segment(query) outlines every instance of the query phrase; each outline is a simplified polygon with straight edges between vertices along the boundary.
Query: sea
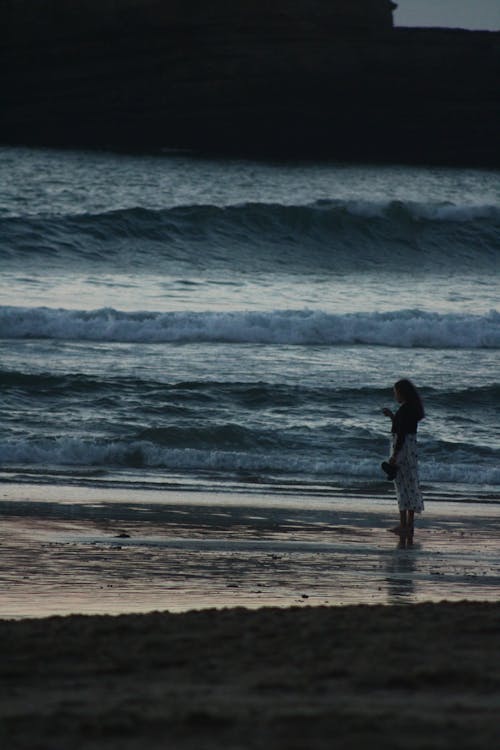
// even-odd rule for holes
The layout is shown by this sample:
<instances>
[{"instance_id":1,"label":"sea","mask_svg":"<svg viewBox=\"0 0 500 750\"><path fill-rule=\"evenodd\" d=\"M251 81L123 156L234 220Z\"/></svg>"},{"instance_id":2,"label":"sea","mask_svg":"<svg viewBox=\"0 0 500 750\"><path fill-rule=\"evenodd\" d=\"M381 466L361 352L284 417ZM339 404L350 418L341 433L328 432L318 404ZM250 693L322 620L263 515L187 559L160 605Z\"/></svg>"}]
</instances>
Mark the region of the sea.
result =
<instances>
[{"instance_id":1,"label":"sea","mask_svg":"<svg viewBox=\"0 0 500 750\"><path fill-rule=\"evenodd\" d=\"M411 378L423 397L427 416L418 429L420 473L426 503L445 498L449 503L500 502L500 172L477 169L326 163L263 162L167 152L134 155L100 152L1 147L0 152L0 378L1 387L0 484L5 494L12 485L140 490L157 494L187 488L194 492L265 492L328 498L356 492L393 492L379 465L388 455L390 426L381 409L395 407L391 386L401 377Z\"/></svg>"}]
</instances>

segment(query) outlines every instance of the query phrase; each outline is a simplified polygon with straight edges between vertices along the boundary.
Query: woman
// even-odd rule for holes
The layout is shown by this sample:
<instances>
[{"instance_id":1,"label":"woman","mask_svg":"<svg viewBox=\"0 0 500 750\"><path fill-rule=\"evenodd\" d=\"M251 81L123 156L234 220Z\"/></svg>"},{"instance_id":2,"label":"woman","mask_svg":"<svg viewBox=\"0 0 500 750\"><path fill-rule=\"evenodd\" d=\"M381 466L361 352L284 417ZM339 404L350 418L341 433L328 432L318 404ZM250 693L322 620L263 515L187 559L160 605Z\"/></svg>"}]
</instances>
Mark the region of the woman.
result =
<instances>
[{"instance_id":1,"label":"woman","mask_svg":"<svg viewBox=\"0 0 500 750\"><path fill-rule=\"evenodd\" d=\"M400 525L391 530L402 535L413 536L414 520L414 514L421 512L424 508L423 500L419 485L416 435L418 424L425 416L423 405L417 389L410 380L405 379L397 381L394 386L395 399L401 405L395 415L389 408L383 408L383 414L392 420L392 453L389 459L389 469L397 470L394 477L396 492L400 514Z\"/></svg>"}]
</instances>

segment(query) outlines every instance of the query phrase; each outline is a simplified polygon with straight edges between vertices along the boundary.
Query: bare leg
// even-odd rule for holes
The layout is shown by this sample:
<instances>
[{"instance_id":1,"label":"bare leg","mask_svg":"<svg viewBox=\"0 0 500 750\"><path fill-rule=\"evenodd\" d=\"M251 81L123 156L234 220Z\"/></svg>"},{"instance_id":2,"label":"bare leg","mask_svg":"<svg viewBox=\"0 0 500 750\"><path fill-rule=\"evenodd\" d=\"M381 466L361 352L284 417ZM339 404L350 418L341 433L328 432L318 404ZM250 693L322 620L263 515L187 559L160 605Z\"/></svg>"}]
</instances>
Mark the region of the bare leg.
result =
<instances>
[{"instance_id":1,"label":"bare leg","mask_svg":"<svg viewBox=\"0 0 500 750\"><path fill-rule=\"evenodd\" d=\"M400 525L390 529L391 532L398 534L402 534L406 533L407 529L407 511L400 511Z\"/></svg>"},{"instance_id":2,"label":"bare leg","mask_svg":"<svg viewBox=\"0 0 500 750\"><path fill-rule=\"evenodd\" d=\"M408 541L410 545L413 543L414 529L414 512L415 511L412 510L408 511L408 522L407 531Z\"/></svg>"}]
</instances>

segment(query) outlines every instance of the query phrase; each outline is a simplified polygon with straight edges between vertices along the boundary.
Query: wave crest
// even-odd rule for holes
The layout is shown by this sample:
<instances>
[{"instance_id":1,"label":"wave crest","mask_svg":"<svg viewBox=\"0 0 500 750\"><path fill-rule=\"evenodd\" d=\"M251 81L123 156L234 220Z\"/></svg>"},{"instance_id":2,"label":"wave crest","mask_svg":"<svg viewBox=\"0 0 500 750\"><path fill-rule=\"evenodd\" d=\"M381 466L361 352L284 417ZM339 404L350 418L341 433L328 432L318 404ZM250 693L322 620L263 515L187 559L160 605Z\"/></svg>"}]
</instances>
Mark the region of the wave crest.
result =
<instances>
[{"instance_id":1,"label":"wave crest","mask_svg":"<svg viewBox=\"0 0 500 750\"><path fill-rule=\"evenodd\" d=\"M0 308L0 337L7 339L46 338L64 340L84 340L100 342L177 343L199 342L308 345L378 345L408 348L500 348L500 313L493 311L485 315L455 314L442 314L413 310L402 310L380 313L333 314L314 310L279 310L268 312L124 312L109 308L87 311L45 308L29 308L6 306Z\"/></svg>"},{"instance_id":2,"label":"wave crest","mask_svg":"<svg viewBox=\"0 0 500 750\"><path fill-rule=\"evenodd\" d=\"M267 451L258 452L242 450L185 448L166 447L143 440L128 442L99 442L74 438L54 439L0 441L0 461L7 467L22 464L29 466L43 465L51 467L68 466L84 469L105 467L106 471L123 468L147 468L172 472L220 472L227 478L248 472L266 475L313 476L330 480L334 475L382 482L379 463L380 459L352 457L347 455L324 458L293 454L282 451ZM422 461L420 478L425 482L448 482L478 485L498 485L500 481L500 470L497 465L478 465L478 461L467 461L459 454L455 459L444 462L431 459Z\"/></svg>"},{"instance_id":3,"label":"wave crest","mask_svg":"<svg viewBox=\"0 0 500 750\"><path fill-rule=\"evenodd\" d=\"M292 205L253 203L226 206L208 205L181 206L158 210L137 207L95 214L22 218L10 217L0 219L0 256L12 262L41 259L64 260L106 265L125 261L140 265L168 263L222 265L240 268L242 264L280 269L284 257L296 266L308 268L311 259L308 253L313 251L315 265L325 268L350 268L364 262L370 266L392 262L400 266L441 263L446 260L463 263L469 268L498 262L498 234L500 230L500 208L490 205L427 204L396 201L382 202L321 200L309 205Z\"/></svg>"}]
</instances>

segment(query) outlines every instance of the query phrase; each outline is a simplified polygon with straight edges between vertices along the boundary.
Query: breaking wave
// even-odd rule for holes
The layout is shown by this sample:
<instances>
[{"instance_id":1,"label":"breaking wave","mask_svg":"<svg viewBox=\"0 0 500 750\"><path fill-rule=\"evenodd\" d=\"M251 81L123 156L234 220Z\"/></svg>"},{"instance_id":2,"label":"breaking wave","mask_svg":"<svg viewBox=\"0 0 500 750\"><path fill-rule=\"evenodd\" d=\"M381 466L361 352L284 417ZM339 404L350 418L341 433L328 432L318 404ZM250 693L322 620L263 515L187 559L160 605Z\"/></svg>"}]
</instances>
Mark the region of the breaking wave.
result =
<instances>
[{"instance_id":1,"label":"breaking wave","mask_svg":"<svg viewBox=\"0 0 500 750\"><path fill-rule=\"evenodd\" d=\"M498 233L500 229L500 209L492 205L463 205L390 201L382 202L323 200L307 205L291 205L252 203L226 206L206 205L181 206L158 210L135 208L92 214L25 217L9 216L0 218L0 258L14 263L24 262L27 256L33 262L54 261L106 265L125 261L142 267L168 263L239 266L243 263L264 265L279 270L284 258L294 261L299 267L307 266L311 259L307 253L314 253L315 266L348 268L359 267L360 260L370 265L392 261L400 266L424 261L434 264L459 263L465 266L498 263Z\"/></svg>"},{"instance_id":2,"label":"breaking wave","mask_svg":"<svg viewBox=\"0 0 500 750\"><path fill-rule=\"evenodd\" d=\"M306 345L376 345L407 348L500 348L500 313L493 311L485 315L457 314L441 314L416 310L402 310L380 313L333 314L314 310L280 310L268 312L124 312L109 308L88 311L63 309L2 306L0 310L0 337L6 339L42 338L102 342L167 343L217 342L236 343Z\"/></svg>"},{"instance_id":3,"label":"breaking wave","mask_svg":"<svg viewBox=\"0 0 500 750\"><path fill-rule=\"evenodd\" d=\"M233 476L250 472L268 475L297 475L328 479L338 475L359 480L372 480L381 479L379 458L355 458L346 454L318 458L307 454L299 455L282 451L230 449L220 446L207 449L169 447L145 440L102 442L67 437L58 439L22 440L0 440L0 460L5 467L21 465L68 466L81 469L101 467L107 470L121 468L161 469L169 472L216 473ZM421 462L421 479L425 482L456 482L475 485L500 485L500 469L493 465L479 466L470 456L468 461L458 456L456 461L429 460Z\"/></svg>"}]
</instances>

